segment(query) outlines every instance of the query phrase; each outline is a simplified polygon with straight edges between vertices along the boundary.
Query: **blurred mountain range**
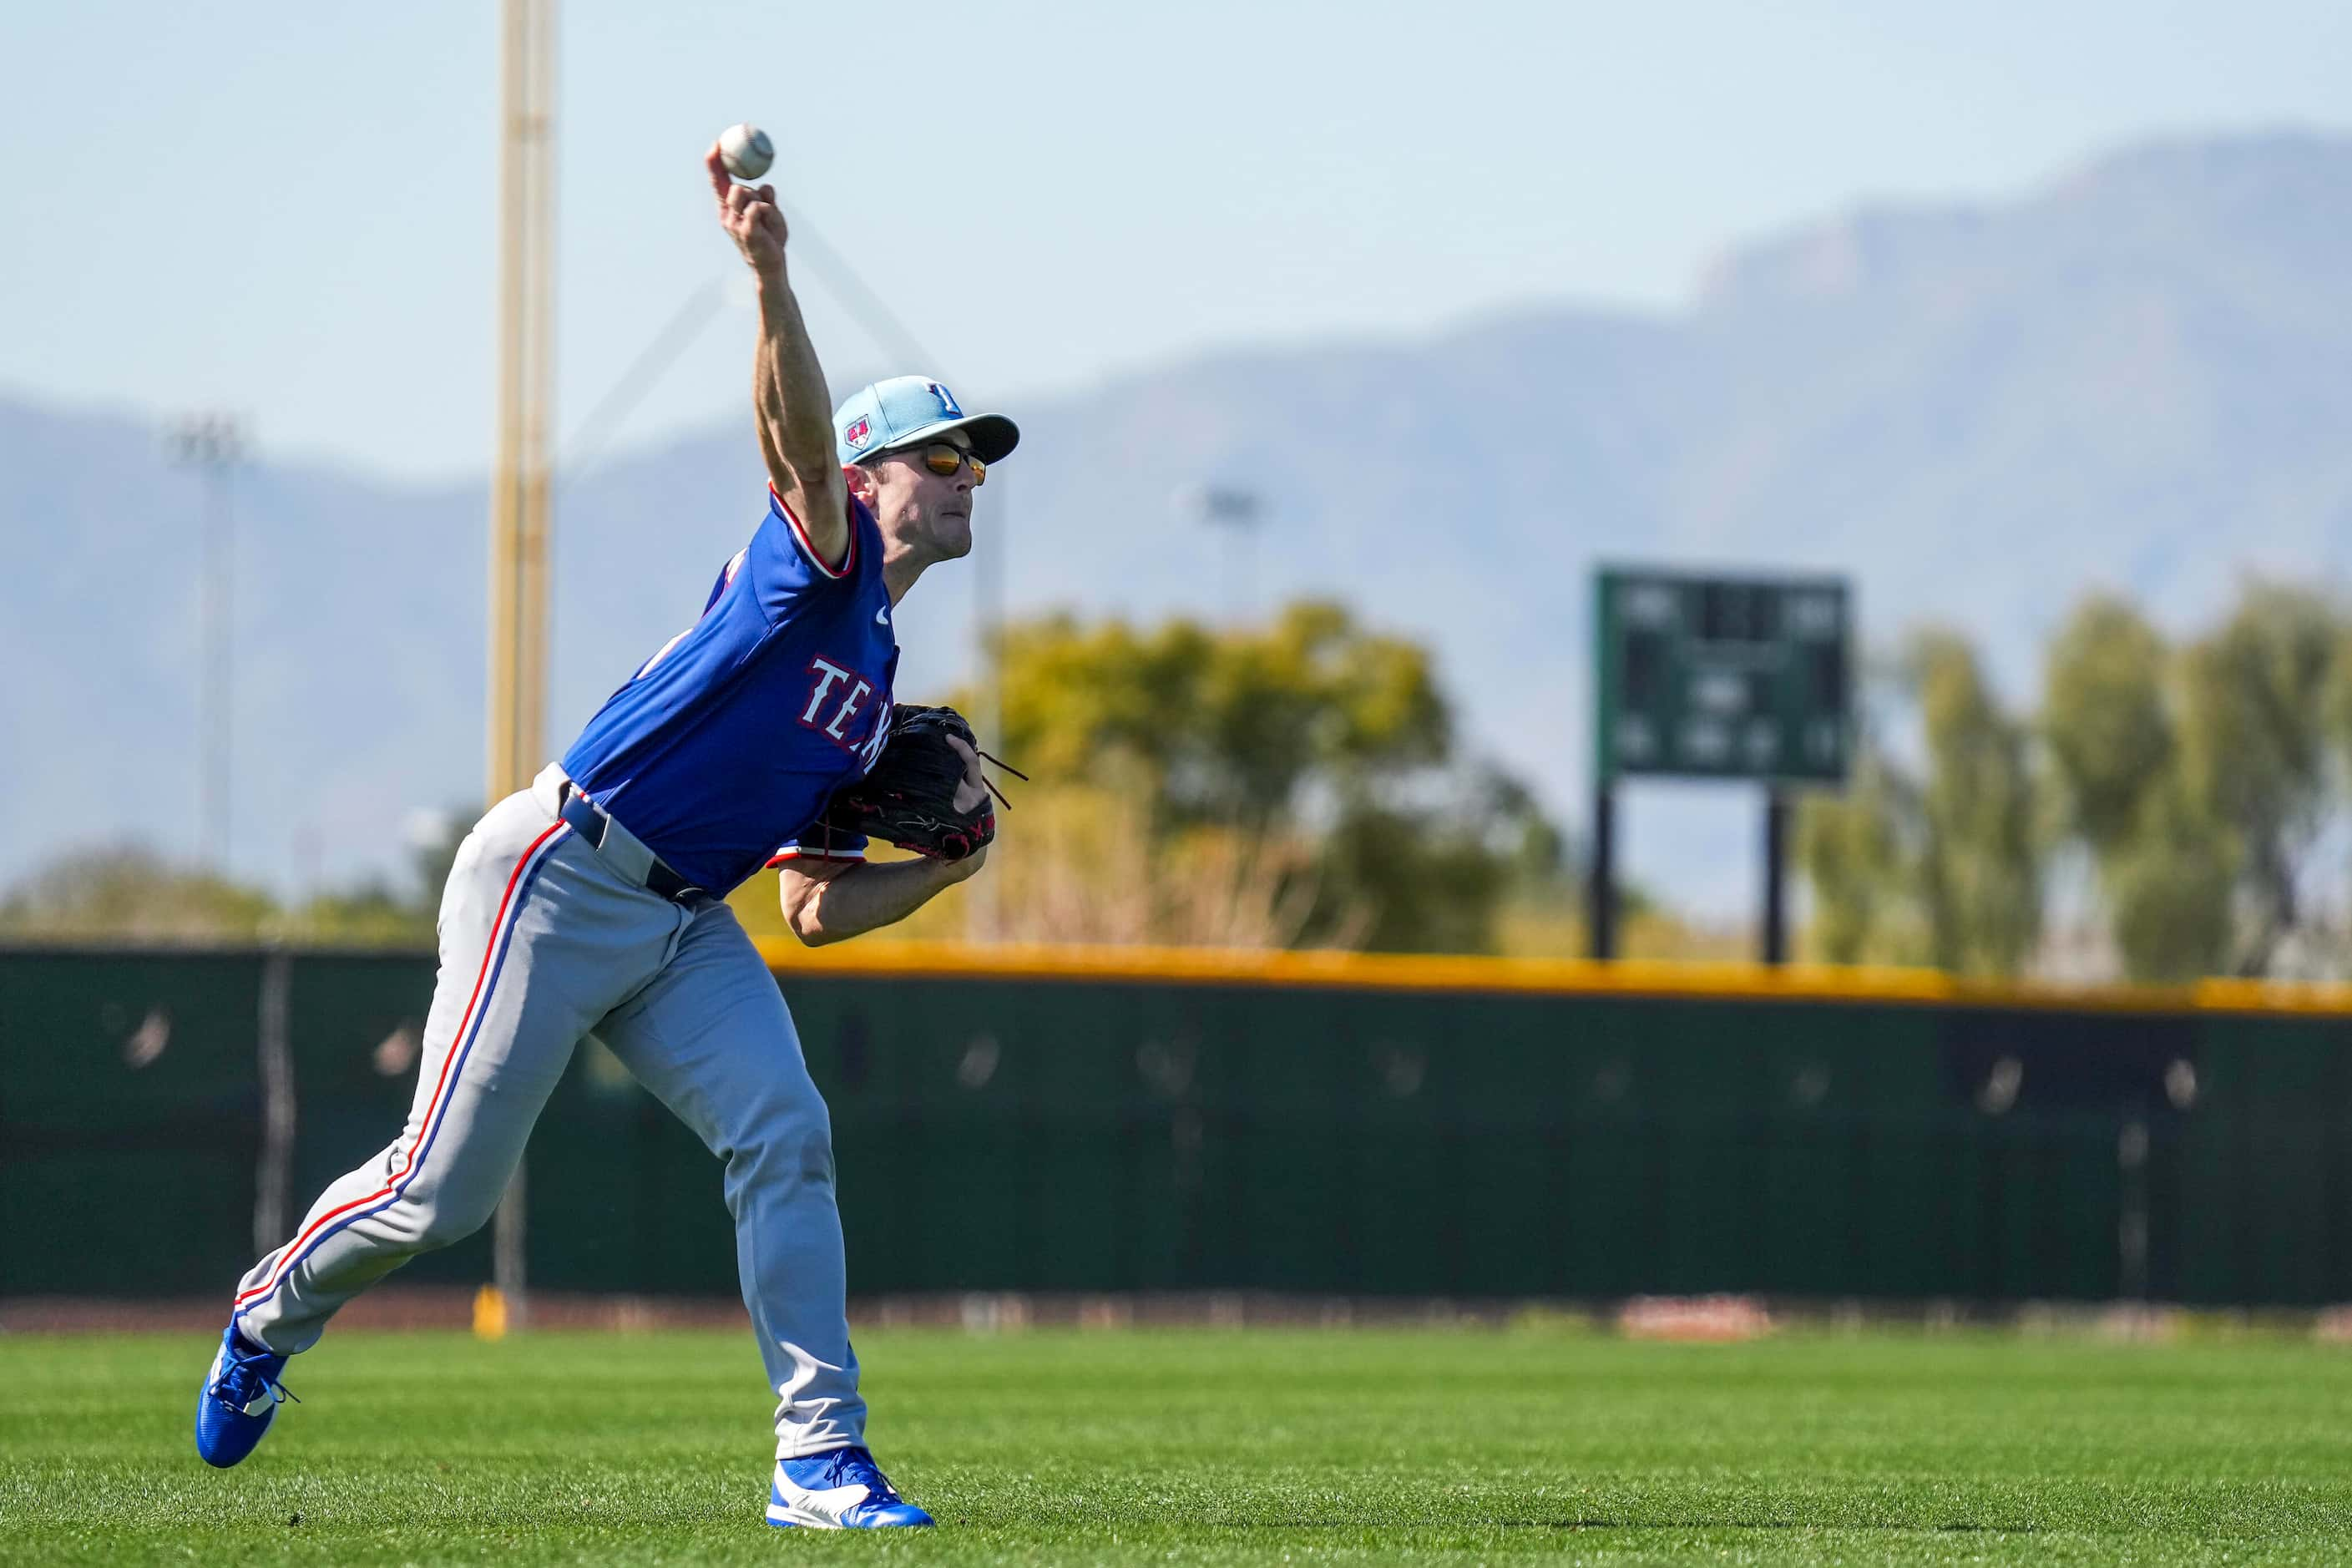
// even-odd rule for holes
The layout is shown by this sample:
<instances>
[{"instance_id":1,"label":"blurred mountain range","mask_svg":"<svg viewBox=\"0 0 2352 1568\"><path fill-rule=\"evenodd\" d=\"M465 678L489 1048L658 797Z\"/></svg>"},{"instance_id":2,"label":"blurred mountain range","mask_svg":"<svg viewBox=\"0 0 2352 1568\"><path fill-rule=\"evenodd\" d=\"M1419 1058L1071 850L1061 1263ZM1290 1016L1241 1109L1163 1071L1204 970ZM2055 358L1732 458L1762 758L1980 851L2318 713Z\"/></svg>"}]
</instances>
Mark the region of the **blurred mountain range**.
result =
<instances>
[{"instance_id":1,"label":"blurred mountain range","mask_svg":"<svg viewBox=\"0 0 2352 1568\"><path fill-rule=\"evenodd\" d=\"M2339 579L2352 560L2352 139L2287 133L2145 145L2005 202L1976 206L1875 205L1727 253L1682 314L1536 306L1415 340L1223 353L1013 406L1026 439L983 494L982 548L1001 550L1011 608L1214 616L1322 593L1436 647L1474 745L1534 780L1567 822L1580 823L1586 785L1588 575L1601 560L1848 572L1874 639L1931 616L1970 632L2015 696L2031 694L2041 642L2086 588L2118 587L2177 626L2213 613L2246 572ZM480 790L484 500L479 485L418 490L352 471L258 460L237 472L236 867L277 884L398 864L412 812L470 801ZM0 396L0 513L11 568L0 580L1 881L68 846L134 835L179 853L196 843L200 492L149 419ZM559 500L553 710L557 748L630 668L697 613L712 575L760 518L765 498L747 420L568 479ZM901 617L906 694L938 694L969 668L976 573L966 563L928 577ZM1650 815L1654 883L1705 907L1738 909L1750 852L1745 827L1672 832L1673 805ZM1183 514L1171 498L1198 480L1256 490L1265 508L1254 540L1228 537Z\"/></svg>"}]
</instances>

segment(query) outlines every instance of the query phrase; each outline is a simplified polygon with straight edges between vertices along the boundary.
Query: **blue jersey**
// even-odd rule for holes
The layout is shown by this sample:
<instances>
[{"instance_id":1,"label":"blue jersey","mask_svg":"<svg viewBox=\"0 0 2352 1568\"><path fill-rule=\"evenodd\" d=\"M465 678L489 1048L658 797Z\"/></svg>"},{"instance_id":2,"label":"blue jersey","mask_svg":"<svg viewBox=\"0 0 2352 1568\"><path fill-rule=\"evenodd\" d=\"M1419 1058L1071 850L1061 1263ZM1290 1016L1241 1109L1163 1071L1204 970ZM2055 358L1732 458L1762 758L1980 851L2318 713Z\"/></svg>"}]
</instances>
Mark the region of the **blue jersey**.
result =
<instances>
[{"instance_id":1,"label":"blue jersey","mask_svg":"<svg viewBox=\"0 0 2352 1568\"><path fill-rule=\"evenodd\" d=\"M719 893L733 888L764 865L797 854L863 858L864 838L824 838L814 825L833 791L869 770L887 736L898 650L882 573L883 542L872 514L854 495L848 500L851 544L839 570L826 566L772 488L769 510L749 546L725 565L698 620L659 650L606 700L561 761L576 784L689 882Z\"/></svg>"}]
</instances>

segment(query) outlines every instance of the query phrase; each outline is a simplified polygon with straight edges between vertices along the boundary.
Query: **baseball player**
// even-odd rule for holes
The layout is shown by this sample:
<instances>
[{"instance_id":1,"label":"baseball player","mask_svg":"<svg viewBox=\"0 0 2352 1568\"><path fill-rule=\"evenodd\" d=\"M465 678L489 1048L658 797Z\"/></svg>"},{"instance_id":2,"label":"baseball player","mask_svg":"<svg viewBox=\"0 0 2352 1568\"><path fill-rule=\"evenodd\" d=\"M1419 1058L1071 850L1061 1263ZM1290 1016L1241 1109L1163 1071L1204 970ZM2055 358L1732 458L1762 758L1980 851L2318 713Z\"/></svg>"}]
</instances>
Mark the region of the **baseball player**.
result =
<instances>
[{"instance_id":1,"label":"baseball player","mask_svg":"<svg viewBox=\"0 0 2352 1568\"><path fill-rule=\"evenodd\" d=\"M465 1237L488 1219L576 1043L591 1030L722 1160L745 1300L778 1403L769 1524L835 1528L929 1525L929 1516L898 1495L866 1447L857 1363L848 1335L829 1119L773 979L721 896L764 865L780 866L783 912L804 942L831 942L896 921L981 868L986 856L867 864L862 839L815 827L833 791L870 770L888 734L897 656L892 611L928 567L970 552L973 493L1019 437L1003 415L968 415L938 382L907 376L866 386L827 419L825 384L786 274L786 228L771 187L735 184L714 145L705 159L722 225L754 273L761 318L753 379L758 433L770 480L767 513L747 547L726 564L698 619L638 668L532 786L493 805L459 848L438 913L440 963L412 1110L399 1140L327 1188L290 1239L246 1274L197 1405L196 1447L213 1466L241 1462L273 1424L287 1358L313 1345L338 1308L412 1257ZM979 766L970 763L956 807L984 799Z\"/></svg>"}]
</instances>

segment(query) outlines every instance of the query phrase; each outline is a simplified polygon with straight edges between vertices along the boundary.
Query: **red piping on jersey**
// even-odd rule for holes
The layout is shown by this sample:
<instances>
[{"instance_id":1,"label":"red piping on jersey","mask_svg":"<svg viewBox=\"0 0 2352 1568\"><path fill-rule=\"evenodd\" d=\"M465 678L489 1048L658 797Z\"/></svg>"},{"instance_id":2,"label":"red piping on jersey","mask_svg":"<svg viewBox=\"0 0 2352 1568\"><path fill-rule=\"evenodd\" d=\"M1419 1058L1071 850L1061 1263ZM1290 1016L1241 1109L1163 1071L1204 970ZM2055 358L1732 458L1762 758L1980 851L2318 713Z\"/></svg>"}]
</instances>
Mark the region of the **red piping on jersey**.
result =
<instances>
[{"instance_id":1,"label":"red piping on jersey","mask_svg":"<svg viewBox=\"0 0 2352 1568\"><path fill-rule=\"evenodd\" d=\"M803 858L852 862L862 862L868 858L864 849L819 849L795 846L779 850L767 863L767 868L777 868L789 860Z\"/></svg>"},{"instance_id":2,"label":"red piping on jersey","mask_svg":"<svg viewBox=\"0 0 2352 1568\"><path fill-rule=\"evenodd\" d=\"M836 579L847 577L856 568L858 542L854 513L847 514L849 524L849 544L843 564L837 569L827 564L814 547L804 527L783 501L772 481L768 487L772 504L787 522L804 553L817 569L827 577Z\"/></svg>"},{"instance_id":3,"label":"red piping on jersey","mask_svg":"<svg viewBox=\"0 0 2352 1568\"><path fill-rule=\"evenodd\" d=\"M441 1072L414 1142L404 1155L401 1171L389 1176L383 1188L324 1214L307 1226L283 1252L268 1280L236 1297L234 1305L241 1307L248 1301L275 1291L313 1236L339 1216L392 1195L409 1173L414 1160L445 1106L444 1098L452 1081L452 1068L458 1060L478 1005L484 1000L483 988L520 881L543 845L569 825L560 819L534 840L515 863L490 931L473 991L444 1060Z\"/></svg>"}]
</instances>

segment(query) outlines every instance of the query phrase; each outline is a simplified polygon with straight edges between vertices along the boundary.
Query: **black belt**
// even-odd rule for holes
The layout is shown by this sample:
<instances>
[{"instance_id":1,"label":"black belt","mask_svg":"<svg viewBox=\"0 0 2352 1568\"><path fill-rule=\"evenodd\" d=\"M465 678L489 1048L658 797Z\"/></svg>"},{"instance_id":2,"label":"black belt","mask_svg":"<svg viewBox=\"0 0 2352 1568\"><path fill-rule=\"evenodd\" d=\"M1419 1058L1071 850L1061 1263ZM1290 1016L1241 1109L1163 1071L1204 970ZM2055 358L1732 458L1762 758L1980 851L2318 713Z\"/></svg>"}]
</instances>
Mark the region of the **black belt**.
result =
<instances>
[{"instance_id":1,"label":"black belt","mask_svg":"<svg viewBox=\"0 0 2352 1568\"><path fill-rule=\"evenodd\" d=\"M559 816L572 826L594 848L602 852L607 827L614 819L567 780L561 784ZM705 893L706 889L690 883L656 855L650 858L644 884L646 889L669 901L681 903Z\"/></svg>"}]
</instances>

